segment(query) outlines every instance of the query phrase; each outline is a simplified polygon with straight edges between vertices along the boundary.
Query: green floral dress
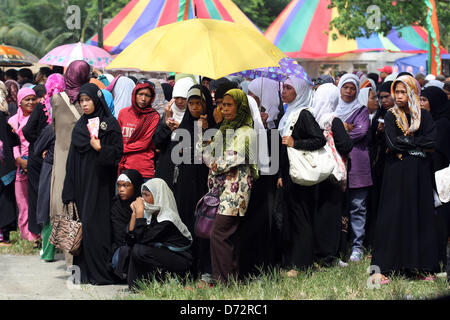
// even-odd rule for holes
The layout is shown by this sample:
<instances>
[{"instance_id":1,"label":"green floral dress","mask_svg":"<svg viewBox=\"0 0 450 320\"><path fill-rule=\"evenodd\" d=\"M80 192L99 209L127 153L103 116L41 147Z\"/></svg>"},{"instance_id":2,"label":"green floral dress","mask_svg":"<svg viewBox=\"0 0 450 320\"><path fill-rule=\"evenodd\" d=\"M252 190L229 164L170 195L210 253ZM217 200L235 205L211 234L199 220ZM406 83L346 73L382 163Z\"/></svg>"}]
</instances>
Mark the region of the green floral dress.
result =
<instances>
[{"instance_id":1,"label":"green floral dress","mask_svg":"<svg viewBox=\"0 0 450 320\"><path fill-rule=\"evenodd\" d=\"M213 146L209 145L211 148L207 150L208 145L202 143L201 139L198 140L196 147L202 149L203 162L210 168L208 178L208 183L209 191L219 197L220 201L218 214L229 216L244 216L247 210L254 179L254 165L250 163L250 159L257 159L245 153L245 144L242 139L249 138L251 144L257 140L253 129L247 126L244 126L236 130L233 137L227 145L226 151L221 156L217 157L211 155L215 152L210 152ZM214 163L217 166L215 170L212 169Z\"/></svg>"}]
</instances>

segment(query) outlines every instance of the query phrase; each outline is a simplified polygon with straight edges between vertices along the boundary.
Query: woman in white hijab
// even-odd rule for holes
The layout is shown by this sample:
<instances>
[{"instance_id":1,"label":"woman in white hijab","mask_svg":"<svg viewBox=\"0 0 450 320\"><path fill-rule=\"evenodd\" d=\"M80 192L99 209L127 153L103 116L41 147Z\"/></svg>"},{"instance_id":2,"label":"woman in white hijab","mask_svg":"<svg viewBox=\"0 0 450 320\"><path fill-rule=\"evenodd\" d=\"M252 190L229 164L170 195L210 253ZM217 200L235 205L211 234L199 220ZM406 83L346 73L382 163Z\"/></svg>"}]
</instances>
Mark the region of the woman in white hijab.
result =
<instances>
[{"instance_id":1,"label":"woman in white hijab","mask_svg":"<svg viewBox=\"0 0 450 320\"><path fill-rule=\"evenodd\" d=\"M251 81L248 87L249 95L256 99L261 110L261 115L265 126L270 129L276 128L276 125L278 125L278 118L280 102L279 92L280 90L280 86L278 82L271 79L265 78L258 78L252 81Z\"/></svg>"},{"instance_id":2,"label":"woman in white hijab","mask_svg":"<svg viewBox=\"0 0 450 320\"><path fill-rule=\"evenodd\" d=\"M136 85L135 85L134 81L129 78L124 76L120 76L116 83L112 92L114 99L114 113L116 118L117 118L121 109L128 107L132 105L132 94L134 89Z\"/></svg>"},{"instance_id":3,"label":"woman in white hijab","mask_svg":"<svg viewBox=\"0 0 450 320\"><path fill-rule=\"evenodd\" d=\"M175 177L174 174L174 169L175 165L172 160L171 153L171 144L172 138L175 138L174 132L180 125L185 114L188 103L187 101L189 89L195 84L191 77L186 77L178 80L175 84L173 91L173 98L169 102L165 108L165 112L160 121L155 132L153 140L157 150L159 150L159 156L156 166L155 177L163 179L173 191Z\"/></svg>"},{"instance_id":4,"label":"woman in white hijab","mask_svg":"<svg viewBox=\"0 0 450 320\"><path fill-rule=\"evenodd\" d=\"M289 239L285 247L284 267L289 268L288 276L296 276L299 270L305 270L313 265L313 240L312 217L315 205L315 195L317 186L302 186L294 183L289 174L289 161L287 153L287 147L292 147L296 149L313 151L324 147L326 140L323 133L311 112L308 108L312 106L313 98L313 90L307 82L299 78L291 77L283 84L282 98L283 102L288 104L286 111L280 122L278 129L282 139L282 145L280 149L280 167L277 186L283 189L284 198L287 205L287 213L284 217L282 235L289 235Z\"/></svg>"},{"instance_id":5,"label":"woman in white hijab","mask_svg":"<svg viewBox=\"0 0 450 320\"><path fill-rule=\"evenodd\" d=\"M379 108L378 99L375 90L371 87L368 87L361 89L359 95L358 94L358 99L361 104L362 105L367 107L369 112L369 118L371 123L377 112Z\"/></svg>"},{"instance_id":6,"label":"woman in white hijab","mask_svg":"<svg viewBox=\"0 0 450 320\"><path fill-rule=\"evenodd\" d=\"M359 262L362 258L364 249L363 242L365 235L365 225L367 209L366 201L368 196L369 188L372 184L371 170L368 146L369 140L368 133L370 124L368 108L361 103L358 98L360 91L360 86L359 79L356 75L350 74L345 74L339 81L338 88L340 96L338 105L336 111L337 116L343 121L345 127L353 142L354 146L350 154L350 169L348 172L348 181L350 204L350 221L352 228L352 253L349 261Z\"/></svg>"},{"instance_id":7,"label":"woman in white hijab","mask_svg":"<svg viewBox=\"0 0 450 320\"><path fill-rule=\"evenodd\" d=\"M348 211L344 209L347 196L341 185L334 183L328 179L318 184L318 188L316 204L316 209L312 217L314 238L314 256L315 260L320 261L328 265L336 264L340 266L346 266L347 264L341 260L346 260L347 249L348 221ZM321 129L328 130L332 133L333 141L339 156L346 158L353 148L353 143L344 126L343 122L336 116L335 111L339 101L339 92L336 86L330 82L322 85L316 90L312 110L313 114Z\"/></svg>"},{"instance_id":8,"label":"woman in white hijab","mask_svg":"<svg viewBox=\"0 0 450 320\"><path fill-rule=\"evenodd\" d=\"M180 79L176 82L173 89L172 96L174 101L171 101L171 105L168 113L166 109L166 114L175 121L179 125L184 116L186 110L187 104L187 97L189 89L194 85L193 79L189 77Z\"/></svg>"},{"instance_id":9,"label":"woman in white hijab","mask_svg":"<svg viewBox=\"0 0 450 320\"><path fill-rule=\"evenodd\" d=\"M169 272L183 277L192 263L192 256L189 249L192 243L192 235L180 219L173 193L167 185L162 179L155 178L148 181L141 186L142 197L137 198L131 205L133 211L129 226L129 242L133 247L128 272L128 284L131 291L136 285L138 280L143 278L155 276L158 279L164 277L164 273Z\"/></svg>"}]
</instances>

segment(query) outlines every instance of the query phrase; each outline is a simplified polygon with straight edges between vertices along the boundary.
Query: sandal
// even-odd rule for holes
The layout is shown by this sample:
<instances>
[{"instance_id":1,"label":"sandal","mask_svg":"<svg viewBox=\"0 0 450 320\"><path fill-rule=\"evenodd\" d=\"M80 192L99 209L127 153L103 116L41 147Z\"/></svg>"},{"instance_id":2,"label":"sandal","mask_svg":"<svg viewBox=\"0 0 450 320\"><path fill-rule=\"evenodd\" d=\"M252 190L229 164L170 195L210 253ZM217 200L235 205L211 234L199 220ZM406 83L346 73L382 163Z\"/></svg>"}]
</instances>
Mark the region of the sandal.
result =
<instances>
[{"instance_id":1,"label":"sandal","mask_svg":"<svg viewBox=\"0 0 450 320\"><path fill-rule=\"evenodd\" d=\"M0 242L0 247L8 247L12 246L12 243L8 242Z\"/></svg>"},{"instance_id":2,"label":"sandal","mask_svg":"<svg viewBox=\"0 0 450 320\"><path fill-rule=\"evenodd\" d=\"M200 280L197 285L197 288L200 289L204 289L213 288L214 286L215 285L211 282L209 282L209 283L203 280Z\"/></svg>"},{"instance_id":3,"label":"sandal","mask_svg":"<svg viewBox=\"0 0 450 320\"><path fill-rule=\"evenodd\" d=\"M436 276L434 275L430 275L428 276L420 276L419 275L418 280L425 281L431 281L431 282L435 280L436 280Z\"/></svg>"},{"instance_id":4,"label":"sandal","mask_svg":"<svg viewBox=\"0 0 450 320\"><path fill-rule=\"evenodd\" d=\"M40 240L35 240L32 248L35 249L40 249L42 248L42 244L41 244Z\"/></svg>"},{"instance_id":5,"label":"sandal","mask_svg":"<svg viewBox=\"0 0 450 320\"><path fill-rule=\"evenodd\" d=\"M374 274L371 276L371 280L372 284L377 284L377 282L381 285L385 285L389 283L390 281L387 277L383 275L378 273L379 274Z\"/></svg>"}]
</instances>

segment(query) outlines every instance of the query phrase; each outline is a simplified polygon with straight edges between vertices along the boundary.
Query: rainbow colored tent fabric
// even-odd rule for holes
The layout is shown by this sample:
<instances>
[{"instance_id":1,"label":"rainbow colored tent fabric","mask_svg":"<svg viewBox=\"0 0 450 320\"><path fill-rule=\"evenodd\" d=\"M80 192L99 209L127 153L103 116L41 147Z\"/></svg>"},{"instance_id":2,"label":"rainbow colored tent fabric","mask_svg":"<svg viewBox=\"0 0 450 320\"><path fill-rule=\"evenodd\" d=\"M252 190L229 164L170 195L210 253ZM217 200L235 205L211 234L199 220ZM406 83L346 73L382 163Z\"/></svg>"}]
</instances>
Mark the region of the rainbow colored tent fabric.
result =
<instances>
[{"instance_id":1,"label":"rainbow colored tent fabric","mask_svg":"<svg viewBox=\"0 0 450 320\"><path fill-rule=\"evenodd\" d=\"M418 26L410 26L397 30L401 33L401 37L396 30L392 30L388 35L374 34L368 38L362 37L354 39L349 39L338 35L338 40L333 40L333 31L329 32L329 22L339 15L337 8L328 9L331 0L292 0L265 32L265 36L290 58L309 58L330 57L352 52L381 51L418 53L425 53L428 49L428 35L425 28Z\"/></svg>"},{"instance_id":2,"label":"rainbow colored tent fabric","mask_svg":"<svg viewBox=\"0 0 450 320\"><path fill-rule=\"evenodd\" d=\"M113 54L118 54L139 37L152 29L168 24L180 21L194 18L196 13L198 18L222 20L244 24L257 28L237 6L230 0L132 0L103 28L103 48ZM98 34L87 42L93 45L98 45Z\"/></svg>"}]
</instances>

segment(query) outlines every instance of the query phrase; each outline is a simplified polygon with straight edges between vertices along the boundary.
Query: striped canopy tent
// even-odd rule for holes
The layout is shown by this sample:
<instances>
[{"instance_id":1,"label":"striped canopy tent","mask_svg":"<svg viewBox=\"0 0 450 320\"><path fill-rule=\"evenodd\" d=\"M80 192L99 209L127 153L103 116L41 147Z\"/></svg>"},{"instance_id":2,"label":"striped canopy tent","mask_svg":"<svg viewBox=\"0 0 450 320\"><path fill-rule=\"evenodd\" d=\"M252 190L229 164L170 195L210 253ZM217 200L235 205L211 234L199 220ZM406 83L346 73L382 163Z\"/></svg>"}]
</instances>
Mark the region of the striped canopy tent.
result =
<instances>
[{"instance_id":1,"label":"striped canopy tent","mask_svg":"<svg viewBox=\"0 0 450 320\"><path fill-rule=\"evenodd\" d=\"M155 28L168 24L180 21L194 18L196 13L198 18L223 20L248 25L258 29L237 6L230 0L132 0L104 27L103 32L104 41L103 42L104 49L113 54L117 54L124 50L131 43L142 35ZM98 34L88 41L88 44L98 45Z\"/></svg>"},{"instance_id":2,"label":"striped canopy tent","mask_svg":"<svg viewBox=\"0 0 450 320\"><path fill-rule=\"evenodd\" d=\"M265 36L287 55L293 58L314 58L338 56L347 53L374 51L383 51L413 53L424 53L428 51L428 35L425 28L418 26L409 26L397 30L393 30L386 36L379 34L373 34L369 38L361 37L354 39L348 39L339 35L336 30L329 31L330 21L339 15L337 8L328 9L331 0L292 0L265 32ZM337 35L337 39L333 40L333 32ZM400 36L397 31L402 32Z\"/></svg>"}]
</instances>

